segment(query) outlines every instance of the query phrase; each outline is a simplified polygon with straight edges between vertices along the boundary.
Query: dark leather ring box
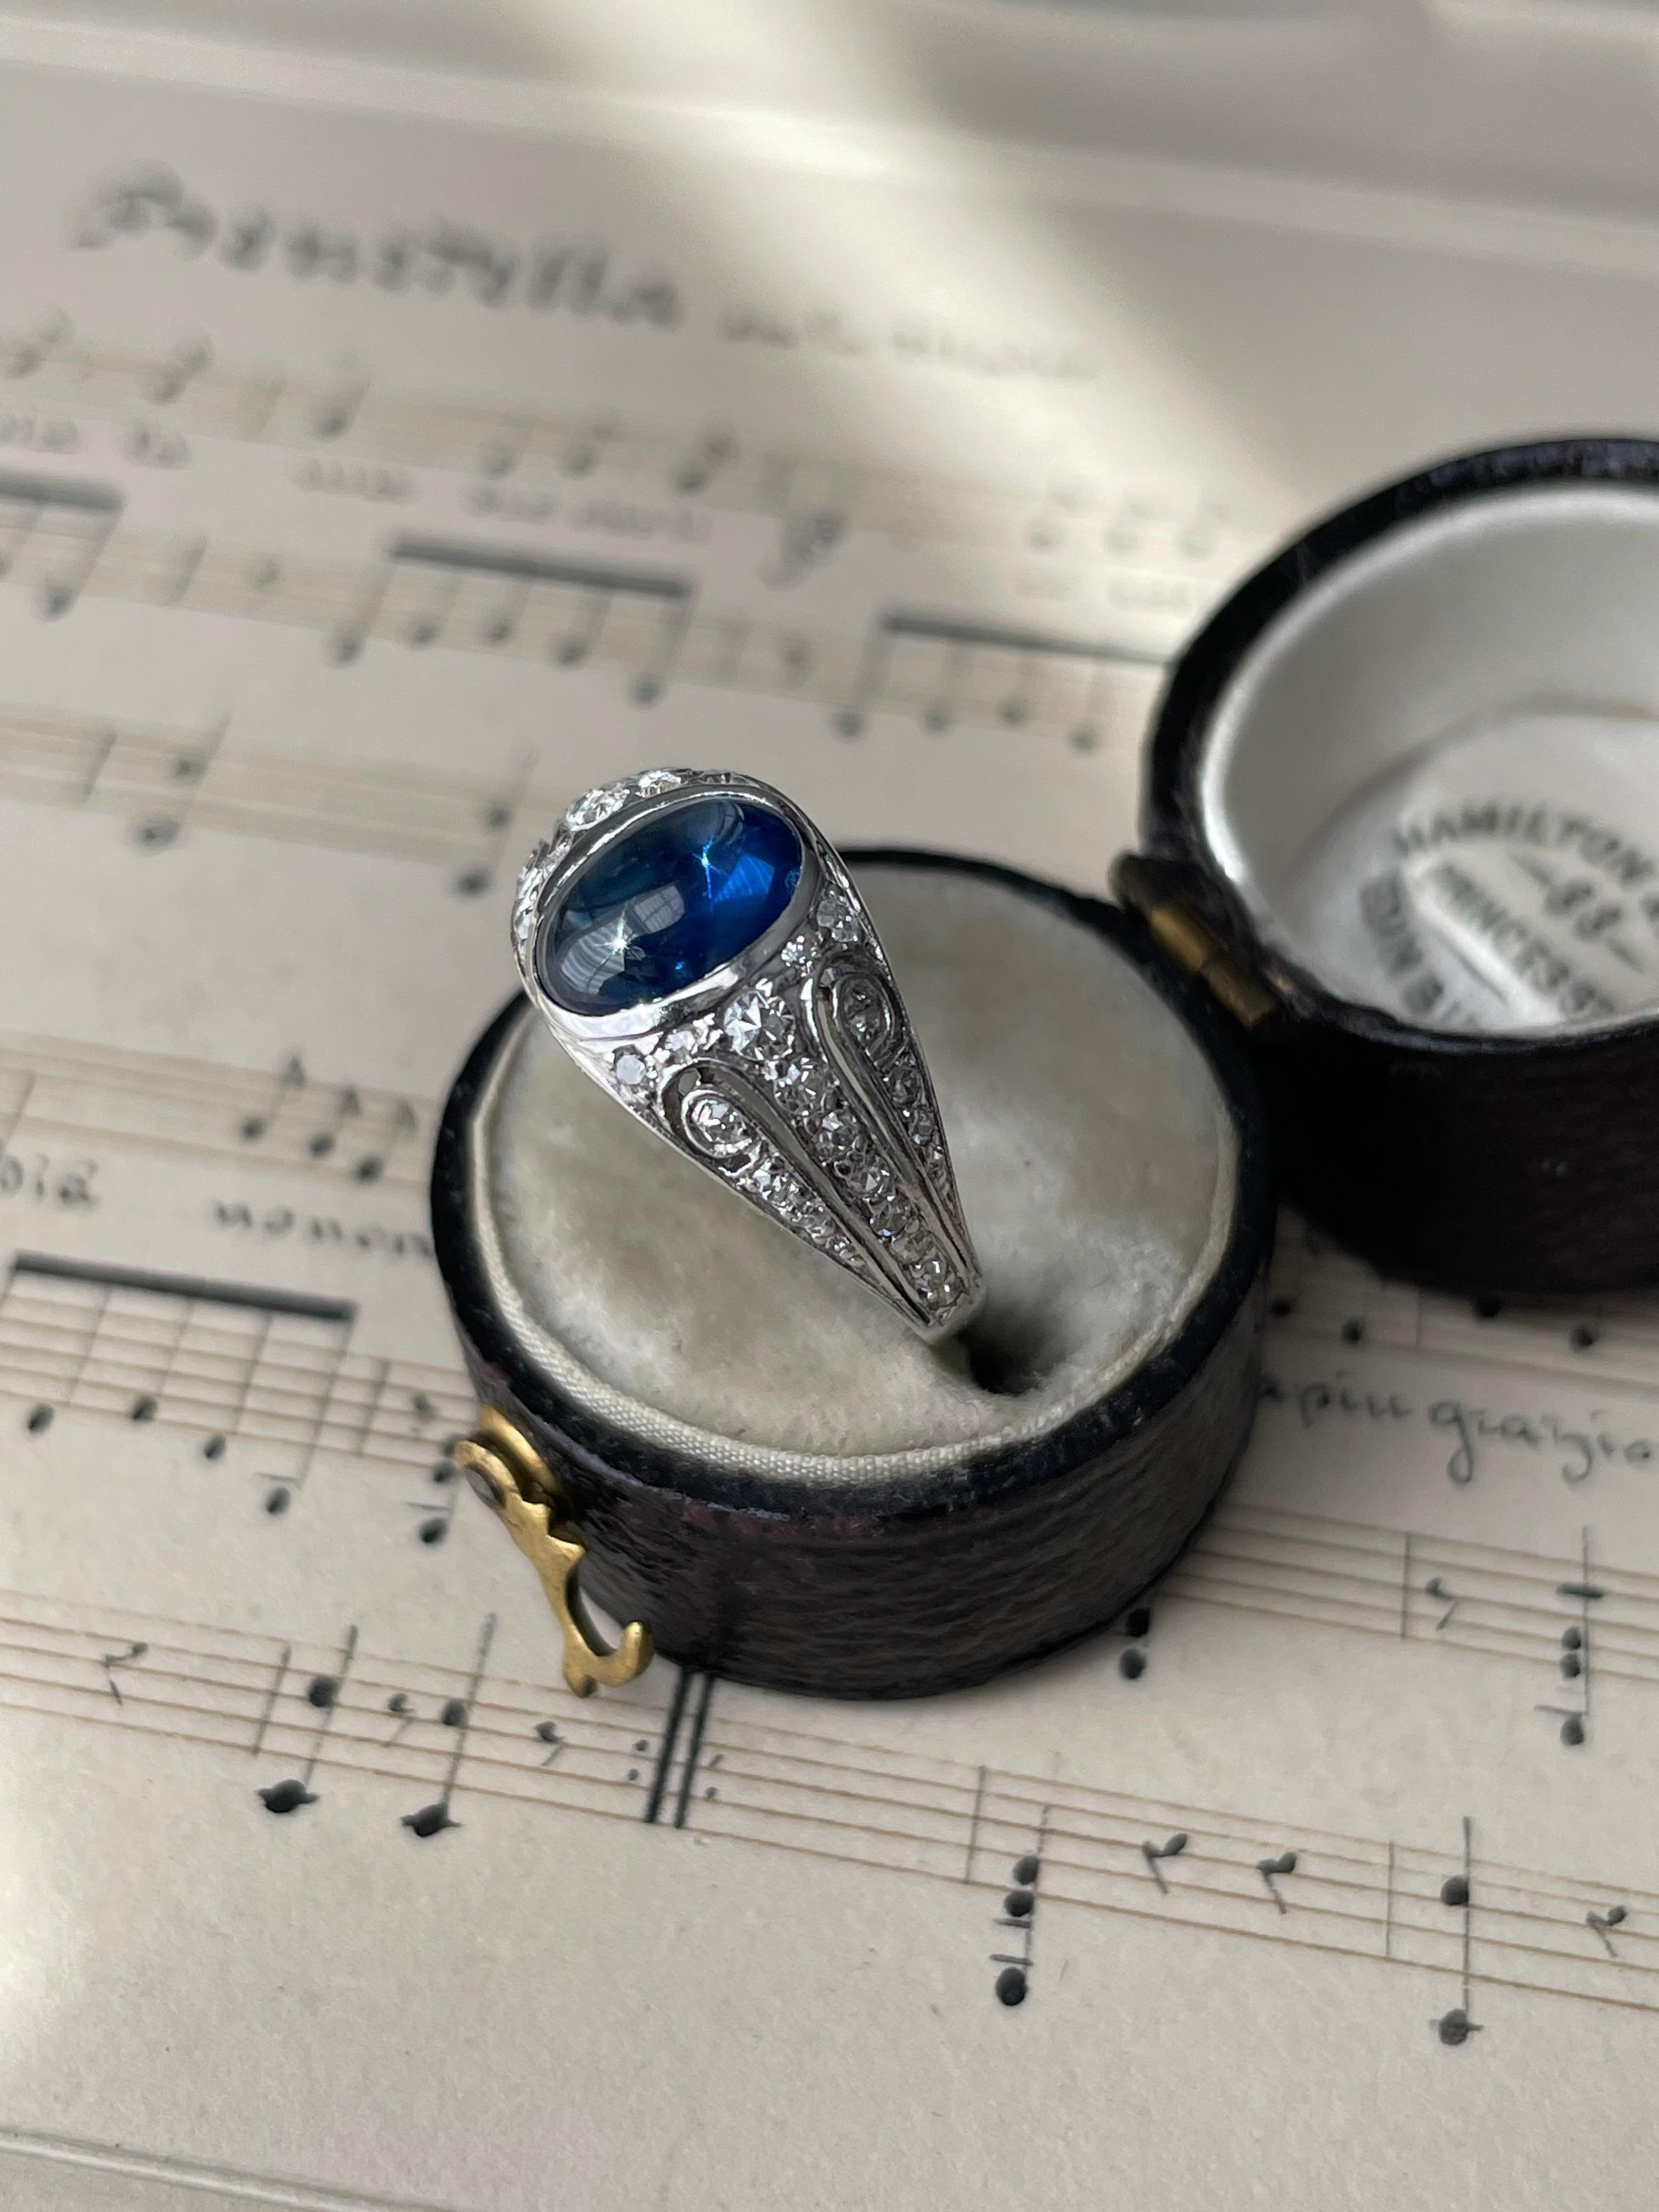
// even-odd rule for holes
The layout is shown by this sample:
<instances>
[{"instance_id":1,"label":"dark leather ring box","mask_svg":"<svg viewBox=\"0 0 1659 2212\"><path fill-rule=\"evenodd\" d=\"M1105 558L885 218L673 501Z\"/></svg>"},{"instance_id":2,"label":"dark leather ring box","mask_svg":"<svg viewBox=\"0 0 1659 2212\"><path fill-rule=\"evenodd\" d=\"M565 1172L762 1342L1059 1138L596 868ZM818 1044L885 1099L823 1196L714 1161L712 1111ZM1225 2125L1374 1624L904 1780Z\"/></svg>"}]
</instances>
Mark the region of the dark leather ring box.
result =
<instances>
[{"instance_id":1,"label":"dark leather ring box","mask_svg":"<svg viewBox=\"0 0 1659 2212\"><path fill-rule=\"evenodd\" d=\"M985 1311L959 1345L931 1350L815 1255L741 1205L589 1085L517 999L484 1033L454 1086L441 1127L431 1192L437 1254L474 1382L553 1471L584 1547L586 1590L618 1620L646 1622L659 1650L682 1663L777 1688L856 1698L933 1692L979 1681L1108 1624L1170 1563L1200 1523L1244 1444L1255 1404L1273 1196L1260 1105L1236 1024L1132 915L993 866L917 853L849 854L925 1048L990 1290Z\"/></svg>"}]
</instances>

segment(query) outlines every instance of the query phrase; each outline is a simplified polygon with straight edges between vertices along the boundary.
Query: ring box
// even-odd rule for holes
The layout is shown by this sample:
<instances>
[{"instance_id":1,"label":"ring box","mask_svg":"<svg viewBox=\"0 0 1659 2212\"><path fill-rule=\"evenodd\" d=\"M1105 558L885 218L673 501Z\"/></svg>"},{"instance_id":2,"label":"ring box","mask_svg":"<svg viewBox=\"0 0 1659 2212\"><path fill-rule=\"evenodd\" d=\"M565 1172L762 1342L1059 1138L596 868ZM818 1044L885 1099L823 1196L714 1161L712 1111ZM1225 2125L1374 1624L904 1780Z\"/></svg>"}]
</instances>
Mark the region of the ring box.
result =
<instances>
[{"instance_id":1,"label":"ring box","mask_svg":"<svg viewBox=\"0 0 1659 2212\"><path fill-rule=\"evenodd\" d=\"M1207 623L1176 665L1154 721L1140 854L1119 864L1114 880L1188 966L1201 967L1247 1024L1286 1194L1315 1222L1387 1272L1472 1294L1587 1294L1659 1279L1659 1177L1652 1173L1659 1040L1659 444L1578 437L1462 456L1388 488L1321 523L1249 579Z\"/></svg>"},{"instance_id":2,"label":"ring box","mask_svg":"<svg viewBox=\"0 0 1659 2212\"><path fill-rule=\"evenodd\" d=\"M1234 1023L1132 915L991 866L916 853L848 853L927 1058L989 1294L963 1334L932 1348L804 1244L746 1206L589 1083L520 998L482 1037L451 1094L438 1139L432 1199L437 1255L479 1396L549 1470L582 1547L586 1592L681 1663L778 1688L842 1696L909 1695L973 1684L1109 1623L1170 1564L1201 1521L1243 1447L1255 1404L1273 1198L1259 1099Z\"/></svg>"}]
</instances>

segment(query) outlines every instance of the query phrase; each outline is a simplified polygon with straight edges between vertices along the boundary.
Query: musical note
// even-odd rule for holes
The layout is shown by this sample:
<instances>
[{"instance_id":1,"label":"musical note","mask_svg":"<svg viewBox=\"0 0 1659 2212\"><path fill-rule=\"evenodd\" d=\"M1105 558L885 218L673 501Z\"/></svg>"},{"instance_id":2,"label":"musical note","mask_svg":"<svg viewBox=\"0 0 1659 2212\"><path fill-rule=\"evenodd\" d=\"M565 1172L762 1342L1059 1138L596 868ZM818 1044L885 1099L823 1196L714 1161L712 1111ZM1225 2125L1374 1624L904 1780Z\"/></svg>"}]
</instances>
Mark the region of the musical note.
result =
<instances>
[{"instance_id":1,"label":"musical note","mask_svg":"<svg viewBox=\"0 0 1659 2212\"><path fill-rule=\"evenodd\" d=\"M866 639L849 692L834 716L834 726L839 736L855 738L863 732L869 714L881 690L890 650L890 635L885 623L874 624Z\"/></svg>"},{"instance_id":2,"label":"musical note","mask_svg":"<svg viewBox=\"0 0 1659 2212\"><path fill-rule=\"evenodd\" d=\"M923 726L937 733L946 730L953 719L968 658L966 647L954 642L945 651L943 672L935 693L922 714Z\"/></svg>"},{"instance_id":3,"label":"musical note","mask_svg":"<svg viewBox=\"0 0 1659 2212\"><path fill-rule=\"evenodd\" d=\"M1153 1617L1151 1607L1138 1605L1130 1608L1123 1616L1121 1632L1127 1640L1127 1647L1121 1652L1118 1662L1119 1674L1127 1680L1138 1680L1145 1674L1148 1658L1143 1646L1152 1630Z\"/></svg>"},{"instance_id":4,"label":"musical note","mask_svg":"<svg viewBox=\"0 0 1659 2212\"><path fill-rule=\"evenodd\" d=\"M398 1721L398 1725L392 1735L386 1740L386 1748L398 1743L417 1716L412 1701L406 1692L399 1691L391 1694L386 1700L385 1710Z\"/></svg>"},{"instance_id":5,"label":"musical note","mask_svg":"<svg viewBox=\"0 0 1659 2212\"><path fill-rule=\"evenodd\" d=\"M149 398L155 404L171 404L178 400L191 383L205 372L214 359L210 342L203 336L182 340L151 366L142 384Z\"/></svg>"},{"instance_id":6,"label":"musical note","mask_svg":"<svg viewBox=\"0 0 1659 2212\"><path fill-rule=\"evenodd\" d=\"M1570 1748L1582 1747L1588 1739L1591 1710L1592 1672L1592 1608L1606 1598L1607 1591L1590 1578L1589 1532L1587 1527L1581 1532L1580 1571L1577 1577L1558 1583L1555 1595L1573 1603L1578 1610L1579 1620L1559 1633L1558 1671L1563 1681L1578 1684L1577 1701L1571 1705L1540 1704L1535 1710L1560 1719L1559 1741Z\"/></svg>"},{"instance_id":7,"label":"musical note","mask_svg":"<svg viewBox=\"0 0 1659 2212\"><path fill-rule=\"evenodd\" d=\"M452 1527L458 1493L453 1487L455 1472L453 1460L447 1455L436 1461L431 1470L430 1478L434 1486L451 1486L451 1492L441 1510L433 1513L429 1500L412 1501L413 1510L423 1516L417 1530L418 1540L428 1547L444 1542Z\"/></svg>"},{"instance_id":8,"label":"musical note","mask_svg":"<svg viewBox=\"0 0 1659 2212\"><path fill-rule=\"evenodd\" d=\"M1014 682L1005 693L997 708L998 719L1006 726L1019 726L1030 718L1039 679L1040 663L1036 654L1028 652L1021 655Z\"/></svg>"},{"instance_id":9,"label":"musical note","mask_svg":"<svg viewBox=\"0 0 1659 2212\"><path fill-rule=\"evenodd\" d=\"M362 1155L353 1165L352 1173L361 1182L380 1181L402 1146L419 1132L420 1123L415 1111L406 1100L392 1099L387 1112L386 1138L378 1151Z\"/></svg>"},{"instance_id":10,"label":"musical note","mask_svg":"<svg viewBox=\"0 0 1659 2212\"><path fill-rule=\"evenodd\" d=\"M419 1839L428 1839L459 1825L453 1820L450 1809L465 1753L478 1692L496 1627L496 1616L489 1614L483 1625L465 1695L446 1702L441 1715L441 1723L454 1731L455 1741L447 1767L440 1798L414 1813L402 1816L401 1824Z\"/></svg>"},{"instance_id":11,"label":"musical note","mask_svg":"<svg viewBox=\"0 0 1659 2212\"><path fill-rule=\"evenodd\" d=\"M824 562L842 543L847 530L848 515L842 507L826 506L785 514L781 520L777 547L770 567L763 570L763 580L778 588L793 585Z\"/></svg>"},{"instance_id":12,"label":"musical note","mask_svg":"<svg viewBox=\"0 0 1659 2212\"><path fill-rule=\"evenodd\" d=\"M35 373L70 336L70 325L63 313L54 311L43 316L33 330L8 339L0 347L0 374L9 379L23 379Z\"/></svg>"},{"instance_id":13,"label":"musical note","mask_svg":"<svg viewBox=\"0 0 1659 2212\"><path fill-rule=\"evenodd\" d=\"M1458 2047L1480 2029L1471 2017L1471 1981L1472 1919L1474 1906L1472 1820L1466 1815L1462 1820L1462 1870L1443 1881L1439 1893L1441 1905L1461 1914L1460 2002L1431 2022L1443 2045Z\"/></svg>"},{"instance_id":14,"label":"musical note","mask_svg":"<svg viewBox=\"0 0 1659 2212\"><path fill-rule=\"evenodd\" d=\"M362 1099L355 1086L348 1085L339 1087L335 1093L333 1106L326 1120L309 1138L305 1149L314 1160L327 1158L333 1151L344 1124L361 1119L362 1112Z\"/></svg>"},{"instance_id":15,"label":"musical note","mask_svg":"<svg viewBox=\"0 0 1659 2212\"><path fill-rule=\"evenodd\" d=\"M116 1675L116 1668L136 1663L145 1656L149 1648L148 1642L140 1640L131 1643L125 1650L103 1654L100 1662L106 1675L108 1687L118 1705L124 1702L121 1689Z\"/></svg>"},{"instance_id":16,"label":"musical note","mask_svg":"<svg viewBox=\"0 0 1659 2212\"><path fill-rule=\"evenodd\" d=\"M1012 2008L1024 2002L1029 1992L1033 1967L1035 1931L1039 1887L1049 1809L1045 1805L1039 1813L1036 1849L1016 1860L1012 1869L1012 1886L1005 1894L1001 1912L994 1925L1016 1931L1021 1938L1021 1950L1016 1954L1000 1952L991 1954L992 1963L1001 1967L994 1984L994 1994L1000 2003Z\"/></svg>"},{"instance_id":17,"label":"musical note","mask_svg":"<svg viewBox=\"0 0 1659 2212\"><path fill-rule=\"evenodd\" d=\"M565 474L574 477L588 475L599 464L605 445L619 435L619 426L614 417L602 417L569 434L558 454L558 464Z\"/></svg>"},{"instance_id":18,"label":"musical note","mask_svg":"<svg viewBox=\"0 0 1659 2212\"><path fill-rule=\"evenodd\" d=\"M256 1793L269 1812L282 1817L319 1801L311 1786L356 1651L359 1632L355 1625L348 1628L335 1671L313 1675L304 1693L307 1704L320 1716L313 1732L309 1751L301 1776L262 1788ZM261 1742L276 1696L275 1688L256 1745ZM292 1655L286 1646L277 1677L278 1686Z\"/></svg>"},{"instance_id":19,"label":"musical note","mask_svg":"<svg viewBox=\"0 0 1659 2212\"><path fill-rule=\"evenodd\" d=\"M477 464L479 474L496 481L511 474L523 459L533 429L532 419L527 416L504 422L479 450Z\"/></svg>"},{"instance_id":20,"label":"musical note","mask_svg":"<svg viewBox=\"0 0 1659 2212\"><path fill-rule=\"evenodd\" d=\"M374 631L395 574L392 560L374 564L360 577L348 618L330 631L325 647L329 658L337 665L345 666L356 663Z\"/></svg>"},{"instance_id":21,"label":"musical note","mask_svg":"<svg viewBox=\"0 0 1659 2212\"><path fill-rule=\"evenodd\" d=\"M296 1052L287 1056L276 1075L271 1105L242 1117L236 1133L242 1142L250 1143L259 1141L268 1134L277 1104L285 1095L304 1091L308 1079L301 1056Z\"/></svg>"},{"instance_id":22,"label":"musical note","mask_svg":"<svg viewBox=\"0 0 1659 2212\"><path fill-rule=\"evenodd\" d=\"M1615 1958L1619 1955L1610 1938L1610 1931L1624 1923L1627 1917L1627 1908L1618 1904L1607 1908L1604 1913L1591 1910L1586 1914L1586 1923L1597 1934L1609 1957Z\"/></svg>"},{"instance_id":23,"label":"musical note","mask_svg":"<svg viewBox=\"0 0 1659 2212\"><path fill-rule=\"evenodd\" d=\"M1189 1838L1185 1832L1176 1832L1168 1838L1161 1846L1144 1840L1139 1848L1143 1858L1160 1892L1168 1894L1169 1887L1162 1870L1160 1862L1178 1856L1187 1849Z\"/></svg>"},{"instance_id":24,"label":"musical note","mask_svg":"<svg viewBox=\"0 0 1659 2212\"><path fill-rule=\"evenodd\" d=\"M709 431L698 439L689 453L671 471L670 483L675 491L687 495L705 489L717 471L732 459L737 450L736 440L728 431Z\"/></svg>"},{"instance_id":25,"label":"musical note","mask_svg":"<svg viewBox=\"0 0 1659 2212\"><path fill-rule=\"evenodd\" d=\"M1257 1862L1256 1869L1281 1916L1288 1911L1284 1899L1277 1886L1277 1879L1292 1875L1297 1868L1297 1853L1293 1850L1286 1850L1277 1856L1266 1857Z\"/></svg>"},{"instance_id":26,"label":"musical note","mask_svg":"<svg viewBox=\"0 0 1659 2212\"><path fill-rule=\"evenodd\" d=\"M308 426L313 436L329 441L342 437L354 424L368 390L369 379L359 374L349 374L341 377L313 402L308 412Z\"/></svg>"}]
</instances>

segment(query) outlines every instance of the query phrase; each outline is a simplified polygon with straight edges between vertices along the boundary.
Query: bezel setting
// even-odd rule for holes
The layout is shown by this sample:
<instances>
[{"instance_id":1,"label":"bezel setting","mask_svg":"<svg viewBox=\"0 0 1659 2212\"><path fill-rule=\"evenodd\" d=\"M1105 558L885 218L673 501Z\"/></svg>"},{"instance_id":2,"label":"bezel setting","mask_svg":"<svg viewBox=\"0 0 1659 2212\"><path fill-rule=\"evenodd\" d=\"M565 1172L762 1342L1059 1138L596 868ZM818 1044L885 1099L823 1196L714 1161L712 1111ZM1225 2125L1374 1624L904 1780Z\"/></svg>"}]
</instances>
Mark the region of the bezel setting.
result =
<instances>
[{"instance_id":1,"label":"bezel setting","mask_svg":"<svg viewBox=\"0 0 1659 2212\"><path fill-rule=\"evenodd\" d=\"M659 768L582 793L524 866L514 901L511 935L524 988L551 1031L583 1071L638 1119L777 1224L840 1266L932 1342L962 1328L983 1302L984 1281L965 1225L931 1079L868 913L840 858L802 811L775 788L742 774ZM799 879L786 908L739 953L677 991L604 1014L579 1013L556 1002L541 981L537 952L578 880L595 860L653 821L698 799L719 797L772 811L796 834L802 854Z\"/></svg>"}]
</instances>

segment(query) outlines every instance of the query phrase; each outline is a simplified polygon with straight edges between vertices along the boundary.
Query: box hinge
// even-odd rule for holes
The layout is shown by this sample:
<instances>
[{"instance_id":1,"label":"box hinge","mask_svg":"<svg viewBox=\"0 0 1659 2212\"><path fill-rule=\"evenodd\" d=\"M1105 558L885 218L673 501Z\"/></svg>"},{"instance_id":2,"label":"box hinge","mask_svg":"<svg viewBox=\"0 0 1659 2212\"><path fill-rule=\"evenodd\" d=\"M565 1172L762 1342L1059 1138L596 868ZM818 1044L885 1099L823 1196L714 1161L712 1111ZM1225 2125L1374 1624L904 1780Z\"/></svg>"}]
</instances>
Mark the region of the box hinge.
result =
<instances>
[{"instance_id":1,"label":"box hinge","mask_svg":"<svg viewBox=\"0 0 1659 2212\"><path fill-rule=\"evenodd\" d=\"M1172 890L1164 872L1136 854L1124 854L1114 862L1110 873L1111 886L1121 902L1140 915L1156 939L1182 967L1202 981L1219 1004L1246 1029L1253 1029L1277 1010L1279 1002L1264 981L1239 964L1213 931Z\"/></svg>"}]
</instances>

